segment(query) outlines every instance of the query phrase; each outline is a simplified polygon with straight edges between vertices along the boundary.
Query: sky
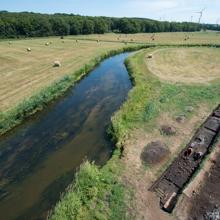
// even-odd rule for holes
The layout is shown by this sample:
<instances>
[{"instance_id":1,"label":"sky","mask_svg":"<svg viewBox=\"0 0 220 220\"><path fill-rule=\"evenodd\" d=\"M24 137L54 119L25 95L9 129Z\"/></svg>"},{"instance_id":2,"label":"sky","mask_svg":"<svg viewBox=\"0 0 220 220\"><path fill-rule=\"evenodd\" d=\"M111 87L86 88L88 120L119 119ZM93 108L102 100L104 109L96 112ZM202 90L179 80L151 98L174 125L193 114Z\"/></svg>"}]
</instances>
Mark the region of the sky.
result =
<instances>
[{"instance_id":1,"label":"sky","mask_svg":"<svg viewBox=\"0 0 220 220\"><path fill-rule=\"evenodd\" d=\"M96 16L128 17L137 17L148 18L165 21L191 21L198 22L199 18L199 13L195 13L200 11L205 8L201 22L204 23L214 23L212 24L220 23L220 0L0 0L0 10L5 10L14 12L27 11L31 12L50 13L70 13L83 15Z\"/></svg>"}]
</instances>

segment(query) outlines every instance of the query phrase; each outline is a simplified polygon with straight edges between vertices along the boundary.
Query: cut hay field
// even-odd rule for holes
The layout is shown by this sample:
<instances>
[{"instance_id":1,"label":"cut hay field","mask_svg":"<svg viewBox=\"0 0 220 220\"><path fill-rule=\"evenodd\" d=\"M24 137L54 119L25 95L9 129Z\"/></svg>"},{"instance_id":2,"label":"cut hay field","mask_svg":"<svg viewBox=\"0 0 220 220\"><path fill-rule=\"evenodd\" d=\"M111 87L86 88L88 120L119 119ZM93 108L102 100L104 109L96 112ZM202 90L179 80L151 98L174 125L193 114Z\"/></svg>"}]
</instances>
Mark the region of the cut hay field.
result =
<instances>
[{"instance_id":1,"label":"cut hay field","mask_svg":"<svg viewBox=\"0 0 220 220\"><path fill-rule=\"evenodd\" d=\"M140 43L161 44L215 44L220 44L220 32L210 32L206 31L208 32L174 32L172 33L168 32L151 34L153 33L148 33L126 34L116 34L112 33L101 35L85 35L75 36L72 38L85 39L91 39L96 40L98 39L102 41L113 41L120 42L124 41L127 42ZM154 38L154 40L151 39Z\"/></svg>"},{"instance_id":2,"label":"cut hay field","mask_svg":"<svg viewBox=\"0 0 220 220\"><path fill-rule=\"evenodd\" d=\"M220 79L220 50L216 48L167 48L163 49L157 50L151 54L154 56L150 59L146 57L145 60L150 71L161 79L174 82L191 83L208 83L212 81Z\"/></svg>"},{"instance_id":3,"label":"cut hay field","mask_svg":"<svg viewBox=\"0 0 220 220\"><path fill-rule=\"evenodd\" d=\"M50 38L20 40L12 40L10 45L8 41L0 41L0 86L0 112L8 110L18 104L24 99L29 97L36 93L43 88L60 79L66 75L72 74L87 64L93 59L98 57L112 50L123 48L126 44L119 43L103 42L99 43L91 41L77 41L70 39L61 39L52 37ZM62 66L58 68L54 68L53 65L56 60L60 61ZM48 46L44 45L48 42L52 42ZM27 52L27 48L31 48L31 52Z\"/></svg>"}]
</instances>

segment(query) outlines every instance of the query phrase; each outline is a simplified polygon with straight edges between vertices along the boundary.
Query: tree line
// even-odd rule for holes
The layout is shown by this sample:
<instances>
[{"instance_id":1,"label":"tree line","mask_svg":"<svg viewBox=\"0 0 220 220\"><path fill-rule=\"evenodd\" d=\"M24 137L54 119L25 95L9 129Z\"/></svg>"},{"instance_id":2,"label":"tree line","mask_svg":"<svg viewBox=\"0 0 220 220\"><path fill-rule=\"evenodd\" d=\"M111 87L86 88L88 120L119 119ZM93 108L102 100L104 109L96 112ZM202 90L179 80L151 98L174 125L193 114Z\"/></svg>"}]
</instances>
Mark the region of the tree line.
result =
<instances>
[{"instance_id":1,"label":"tree line","mask_svg":"<svg viewBox=\"0 0 220 220\"><path fill-rule=\"evenodd\" d=\"M122 33L131 33L170 32L175 32L180 31L189 32L198 31L205 27L196 23L188 22L165 22L148 19L136 18L123 18L101 17L82 16L78 15L70 14L44 14L25 12L16 13L12 12L2 11L0 13L0 38L8 38L31 37L56 36L72 35L87 34L101 34L109 32ZM213 29L213 26L210 27Z\"/></svg>"}]
</instances>

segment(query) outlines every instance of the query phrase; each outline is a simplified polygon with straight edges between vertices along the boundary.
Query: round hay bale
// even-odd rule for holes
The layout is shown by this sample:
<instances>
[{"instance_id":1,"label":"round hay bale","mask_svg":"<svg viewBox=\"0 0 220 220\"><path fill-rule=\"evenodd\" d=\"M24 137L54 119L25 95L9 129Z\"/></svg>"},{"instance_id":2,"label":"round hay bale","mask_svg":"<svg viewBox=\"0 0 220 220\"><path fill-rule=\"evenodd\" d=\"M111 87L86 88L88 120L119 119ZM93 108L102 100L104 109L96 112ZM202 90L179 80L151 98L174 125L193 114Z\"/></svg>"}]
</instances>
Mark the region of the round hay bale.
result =
<instances>
[{"instance_id":1,"label":"round hay bale","mask_svg":"<svg viewBox=\"0 0 220 220\"><path fill-rule=\"evenodd\" d=\"M185 111L191 113L189 112L193 112L194 108L191 106L186 106Z\"/></svg>"},{"instance_id":2,"label":"round hay bale","mask_svg":"<svg viewBox=\"0 0 220 220\"><path fill-rule=\"evenodd\" d=\"M148 54L147 58L150 59L154 58L153 57L153 55L152 54Z\"/></svg>"},{"instance_id":3,"label":"round hay bale","mask_svg":"<svg viewBox=\"0 0 220 220\"><path fill-rule=\"evenodd\" d=\"M48 42L44 44L47 46L49 46L49 42Z\"/></svg>"},{"instance_id":4,"label":"round hay bale","mask_svg":"<svg viewBox=\"0 0 220 220\"><path fill-rule=\"evenodd\" d=\"M144 165L152 165L157 164L161 162L168 156L170 152L168 148L165 144L160 141L153 141L155 142L151 142L145 146L141 154L141 160Z\"/></svg>"},{"instance_id":5,"label":"round hay bale","mask_svg":"<svg viewBox=\"0 0 220 220\"><path fill-rule=\"evenodd\" d=\"M61 62L57 60L58 61L54 61L53 67L61 67Z\"/></svg>"},{"instance_id":6,"label":"round hay bale","mask_svg":"<svg viewBox=\"0 0 220 220\"><path fill-rule=\"evenodd\" d=\"M171 135L175 135L176 133L176 128L172 126L168 125L162 125L160 129L161 133L169 136Z\"/></svg>"},{"instance_id":7,"label":"round hay bale","mask_svg":"<svg viewBox=\"0 0 220 220\"><path fill-rule=\"evenodd\" d=\"M61 36L60 39L64 39L64 36Z\"/></svg>"},{"instance_id":8,"label":"round hay bale","mask_svg":"<svg viewBox=\"0 0 220 220\"><path fill-rule=\"evenodd\" d=\"M27 52L31 52L31 48L27 48L27 50L26 48Z\"/></svg>"},{"instance_id":9,"label":"round hay bale","mask_svg":"<svg viewBox=\"0 0 220 220\"><path fill-rule=\"evenodd\" d=\"M13 43L9 41L8 44L11 45Z\"/></svg>"}]
</instances>

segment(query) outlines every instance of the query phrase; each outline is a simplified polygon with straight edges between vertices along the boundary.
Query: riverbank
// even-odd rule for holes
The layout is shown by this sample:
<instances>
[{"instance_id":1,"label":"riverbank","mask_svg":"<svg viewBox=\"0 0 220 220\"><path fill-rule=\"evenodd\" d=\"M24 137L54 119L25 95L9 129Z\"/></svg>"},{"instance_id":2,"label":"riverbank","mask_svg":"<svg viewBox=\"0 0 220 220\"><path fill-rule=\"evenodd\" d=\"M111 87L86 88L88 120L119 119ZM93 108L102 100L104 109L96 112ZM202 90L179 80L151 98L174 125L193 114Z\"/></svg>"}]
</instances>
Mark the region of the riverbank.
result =
<instances>
[{"instance_id":1,"label":"riverbank","mask_svg":"<svg viewBox=\"0 0 220 220\"><path fill-rule=\"evenodd\" d=\"M68 75L65 75L58 80L55 80L51 85L44 87L38 91L33 95L21 102L14 107L6 111L0 112L0 135L5 133L22 122L23 121L30 116L43 109L48 105L48 103L64 94L68 89L78 82L93 69L103 60L113 55L128 51L132 51L140 49L146 47L145 45L139 46L129 46L123 47L118 49L110 50L98 56L91 60L86 64L73 73Z\"/></svg>"},{"instance_id":2,"label":"riverbank","mask_svg":"<svg viewBox=\"0 0 220 220\"><path fill-rule=\"evenodd\" d=\"M198 84L172 83L161 80L149 71L146 60L148 55L158 48L153 48L140 51L126 61L126 65L131 77L134 87L130 92L127 100L116 114L112 118L112 125L109 132L117 144L117 148L113 157L104 167L98 170L95 166L86 164L81 167L83 173L88 172L85 176L80 175L81 171L79 171L75 182L57 205L51 215L51 219L67 219L84 217L84 219L94 218L103 219L171 219L175 218L164 213L159 208L157 198L147 190L156 178L161 174L191 137L196 128L201 124L203 120L218 103L220 96L220 87L219 80L208 85L202 84ZM153 141L159 141L165 144L168 148L170 153L158 164L149 165L144 164L141 158L141 154L146 145ZM175 128L176 134L170 136L161 132L161 125L171 126ZM180 123L175 119L180 116L184 116L184 122ZM87 177L92 175L92 181L86 182ZM92 196L89 194L90 190L97 193ZM105 179L107 176L115 178L109 178L112 182ZM101 209L107 210L101 215ZM111 206L111 201L114 201L115 206ZM115 202L115 198L120 203ZM114 187L118 188L115 192ZM88 182L92 182L91 186Z\"/></svg>"}]
</instances>

